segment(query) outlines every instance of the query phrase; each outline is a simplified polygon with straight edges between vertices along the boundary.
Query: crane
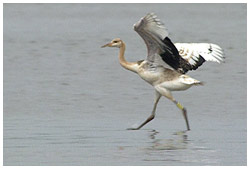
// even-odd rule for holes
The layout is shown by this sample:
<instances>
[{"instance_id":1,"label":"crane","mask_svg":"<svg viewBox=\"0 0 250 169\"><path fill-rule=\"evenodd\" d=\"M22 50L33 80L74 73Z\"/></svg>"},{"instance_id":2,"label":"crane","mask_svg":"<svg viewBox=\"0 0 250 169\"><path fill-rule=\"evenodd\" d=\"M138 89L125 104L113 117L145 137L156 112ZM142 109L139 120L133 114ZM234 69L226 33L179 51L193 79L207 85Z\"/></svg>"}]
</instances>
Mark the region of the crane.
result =
<instances>
[{"instance_id":1,"label":"crane","mask_svg":"<svg viewBox=\"0 0 250 169\"><path fill-rule=\"evenodd\" d=\"M158 18L154 13L148 13L145 17L141 18L138 22L134 24L134 29L143 39L147 47L147 52L148 54L146 59L135 62L127 62L124 56L126 47L125 43L119 38L114 38L111 42L104 45L101 47L115 47L119 48L119 61L122 67L135 73L136 73L144 80L154 87L155 91L155 96L153 109L150 115L139 127L127 128L131 130L138 130L155 118L157 105L162 95L170 100L182 111L186 124L187 130L191 130L190 129L186 108L172 96L172 91L180 91L185 90L195 85L203 85L203 83L185 74L187 72L191 70L195 70L206 61L210 61L220 63L224 61L224 57L222 48L215 44L209 43L177 43L173 44L168 35L169 34L163 23Z\"/></svg>"}]
</instances>

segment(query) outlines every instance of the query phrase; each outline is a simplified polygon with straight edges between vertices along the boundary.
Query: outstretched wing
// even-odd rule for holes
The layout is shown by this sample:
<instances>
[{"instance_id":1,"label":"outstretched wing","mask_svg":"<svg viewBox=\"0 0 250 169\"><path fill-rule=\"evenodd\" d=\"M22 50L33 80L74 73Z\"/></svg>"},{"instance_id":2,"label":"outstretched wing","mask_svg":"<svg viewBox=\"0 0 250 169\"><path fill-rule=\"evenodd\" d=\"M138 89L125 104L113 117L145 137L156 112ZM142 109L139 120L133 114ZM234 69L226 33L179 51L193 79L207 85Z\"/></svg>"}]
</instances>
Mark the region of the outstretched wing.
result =
<instances>
[{"instance_id":1,"label":"outstretched wing","mask_svg":"<svg viewBox=\"0 0 250 169\"><path fill-rule=\"evenodd\" d=\"M182 73L184 73L188 71L189 70L194 70L202 64L202 63L207 60L201 57L191 57L194 61L193 63L192 60L188 59L190 56L186 58L179 54L179 52L176 47L168 37L168 32L161 21L160 21L154 13L149 13L135 24L134 26L134 30L142 37L146 44L148 50L148 54L147 59L150 62L156 64L154 65L159 65L167 67L170 67ZM179 48L181 45L181 49L184 46L179 44Z\"/></svg>"}]
</instances>

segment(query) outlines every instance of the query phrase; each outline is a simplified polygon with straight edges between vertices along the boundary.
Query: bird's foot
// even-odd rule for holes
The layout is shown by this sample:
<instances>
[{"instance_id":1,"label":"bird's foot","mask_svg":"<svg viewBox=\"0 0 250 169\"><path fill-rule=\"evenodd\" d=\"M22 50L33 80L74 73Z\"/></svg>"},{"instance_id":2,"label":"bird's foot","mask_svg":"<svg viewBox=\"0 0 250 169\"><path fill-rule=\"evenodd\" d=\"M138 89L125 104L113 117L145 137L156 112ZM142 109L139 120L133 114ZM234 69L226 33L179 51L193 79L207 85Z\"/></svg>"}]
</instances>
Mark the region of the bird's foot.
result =
<instances>
[{"instance_id":1,"label":"bird's foot","mask_svg":"<svg viewBox=\"0 0 250 169\"><path fill-rule=\"evenodd\" d=\"M136 127L138 128L127 128L127 130L139 130L141 128Z\"/></svg>"}]
</instances>

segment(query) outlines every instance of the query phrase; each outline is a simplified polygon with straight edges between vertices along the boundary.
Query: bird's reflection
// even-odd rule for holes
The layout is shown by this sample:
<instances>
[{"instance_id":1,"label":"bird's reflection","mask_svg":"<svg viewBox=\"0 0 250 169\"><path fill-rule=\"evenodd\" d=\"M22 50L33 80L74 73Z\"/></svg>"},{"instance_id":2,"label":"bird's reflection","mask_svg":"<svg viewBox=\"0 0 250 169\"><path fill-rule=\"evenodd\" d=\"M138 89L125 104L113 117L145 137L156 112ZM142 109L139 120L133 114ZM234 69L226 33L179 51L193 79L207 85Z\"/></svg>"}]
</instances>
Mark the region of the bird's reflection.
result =
<instances>
[{"instance_id":1,"label":"bird's reflection","mask_svg":"<svg viewBox=\"0 0 250 169\"><path fill-rule=\"evenodd\" d=\"M159 133L158 131L154 130L150 130L149 133L150 133L149 137L154 140L156 135Z\"/></svg>"},{"instance_id":2,"label":"bird's reflection","mask_svg":"<svg viewBox=\"0 0 250 169\"><path fill-rule=\"evenodd\" d=\"M171 138L163 138L157 139L157 134L158 136L159 132L155 130L151 130L150 132L149 130L149 136L152 141L152 145L151 145L150 149L157 150L171 150L186 149L188 145L189 140L188 139L187 131L180 131L176 132L171 135Z\"/></svg>"}]
</instances>

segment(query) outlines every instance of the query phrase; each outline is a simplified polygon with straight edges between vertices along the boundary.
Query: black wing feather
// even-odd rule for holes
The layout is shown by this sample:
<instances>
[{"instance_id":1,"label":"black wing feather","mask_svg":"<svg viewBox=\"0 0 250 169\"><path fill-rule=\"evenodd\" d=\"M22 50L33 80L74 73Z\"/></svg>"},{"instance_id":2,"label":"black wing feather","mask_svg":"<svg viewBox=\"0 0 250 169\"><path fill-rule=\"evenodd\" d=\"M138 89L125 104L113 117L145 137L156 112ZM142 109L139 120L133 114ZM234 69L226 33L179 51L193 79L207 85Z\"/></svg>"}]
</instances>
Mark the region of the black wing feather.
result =
<instances>
[{"instance_id":1,"label":"black wing feather","mask_svg":"<svg viewBox=\"0 0 250 169\"><path fill-rule=\"evenodd\" d=\"M199 62L199 64L194 66L190 65L187 61L180 56L178 51L174 44L172 42L168 37L164 37L166 38L163 41L163 42L166 46L166 47L163 53L160 54L161 57L163 61L176 70L182 73L186 73L189 70L194 70L198 68L205 60L203 57Z\"/></svg>"}]
</instances>

